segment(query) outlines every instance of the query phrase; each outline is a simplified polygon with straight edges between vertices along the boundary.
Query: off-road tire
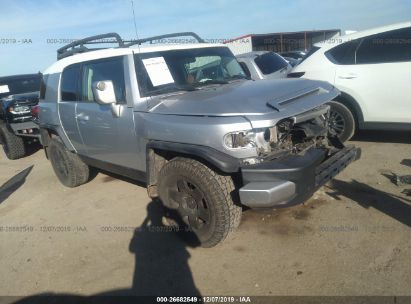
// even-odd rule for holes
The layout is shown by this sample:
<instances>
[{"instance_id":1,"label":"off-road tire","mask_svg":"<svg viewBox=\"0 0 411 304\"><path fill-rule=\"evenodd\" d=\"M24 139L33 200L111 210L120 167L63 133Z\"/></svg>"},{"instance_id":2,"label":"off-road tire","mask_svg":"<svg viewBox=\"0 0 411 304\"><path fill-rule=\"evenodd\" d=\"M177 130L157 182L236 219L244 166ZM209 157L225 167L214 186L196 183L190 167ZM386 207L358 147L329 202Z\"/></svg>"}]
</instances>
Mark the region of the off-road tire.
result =
<instances>
[{"instance_id":1,"label":"off-road tire","mask_svg":"<svg viewBox=\"0 0 411 304\"><path fill-rule=\"evenodd\" d=\"M67 187L73 188L81 185L85 183L89 180L90 172L90 167L83 162L78 155L66 149L63 143L57 138L53 138L50 142L48 148L48 154L54 171L61 183Z\"/></svg>"},{"instance_id":2,"label":"off-road tire","mask_svg":"<svg viewBox=\"0 0 411 304\"><path fill-rule=\"evenodd\" d=\"M15 160L24 157L26 154L26 149L24 139L16 135L10 131L4 123L0 123L0 140L7 158L11 160Z\"/></svg>"},{"instance_id":3,"label":"off-road tire","mask_svg":"<svg viewBox=\"0 0 411 304\"><path fill-rule=\"evenodd\" d=\"M231 176L222 175L196 160L178 157L165 164L160 171L159 175L158 190L159 196L165 206L172 209L176 209L181 216L180 205L176 204L176 200L171 198L172 195L170 191L176 191L181 194L178 184L180 180L185 180L193 187L190 191L200 191L203 199L199 200L206 206L211 218L206 226L204 222L203 228L199 230L194 227L189 226L196 235L202 247L211 247L215 246L224 240L234 229L238 227L241 220L242 208L232 200L236 197L235 187ZM197 204L197 209L201 208Z\"/></svg>"},{"instance_id":4,"label":"off-road tire","mask_svg":"<svg viewBox=\"0 0 411 304\"><path fill-rule=\"evenodd\" d=\"M330 106L330 122L332 121L333 117L337 117L342 125L343 130L337 135L341 142L343 143L351 139L354 134L356 130L356 125L354 116L350 109L341 103L336 101L332 101L328 103ZM332 128L330 124L330 132Z\"/></svg>"}]
</instances>

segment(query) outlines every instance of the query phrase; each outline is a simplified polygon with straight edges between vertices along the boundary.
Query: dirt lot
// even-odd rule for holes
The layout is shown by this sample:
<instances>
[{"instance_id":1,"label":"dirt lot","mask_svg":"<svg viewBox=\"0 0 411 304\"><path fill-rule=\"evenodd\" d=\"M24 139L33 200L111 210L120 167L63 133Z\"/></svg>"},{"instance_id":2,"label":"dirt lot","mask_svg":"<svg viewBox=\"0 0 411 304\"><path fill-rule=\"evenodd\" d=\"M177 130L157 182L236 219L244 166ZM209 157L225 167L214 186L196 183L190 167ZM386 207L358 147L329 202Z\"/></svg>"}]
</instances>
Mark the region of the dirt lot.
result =
<instances>
[{"instance_id":1,"label":"dirt lot","mask_svg":"<svg viewBox=\"0 0 411 304\"><path fill-rule=\"evenodd\" d=\"M157 232L161 227L161 208L147 197L145 187L100 173L92 182L75 189L64 188L57 180L42 150L18 161L9 161L0 153L0 295L30 295L48 292L90 295L110 292L161 295L173 293L184 295L198 293L205 295L411 295L411 197L401 193L406 187L398 187L390 182L391 173L411 174L411 133L394 133L366 132L357 137L354 143L363 149L363 158L351 166L334 181L321 189L304 205L288 209L266 212L245 211L241 227L226 242L216 248L204 249L182 239L172 232Z\"/></svg>"}]
</instances>

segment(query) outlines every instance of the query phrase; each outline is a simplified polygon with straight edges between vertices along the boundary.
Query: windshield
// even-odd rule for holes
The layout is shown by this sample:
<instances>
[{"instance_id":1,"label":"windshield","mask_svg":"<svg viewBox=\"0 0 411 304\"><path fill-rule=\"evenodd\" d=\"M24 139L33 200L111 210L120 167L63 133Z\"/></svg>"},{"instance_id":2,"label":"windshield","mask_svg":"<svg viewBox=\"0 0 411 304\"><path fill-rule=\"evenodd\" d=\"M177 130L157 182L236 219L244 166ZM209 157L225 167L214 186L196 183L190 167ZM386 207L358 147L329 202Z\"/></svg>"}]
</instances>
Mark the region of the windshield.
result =
<instances>
[{"instance_id":1,"label":"windshield","mask_svg":"<svg viewBox=\"0 0 411 304\"><path fill-rule=\"evenodd\" d=\"M257 56L254 60L258 67L264 75L266 75L271 74L280 70L288 66L288 64L286 60L280 56L275 53L272 52Z\"/></svg>"},{"instance_id":2,"label":"windshield","mask_svg":"<svg viewBox=\"0 0 411 304\"><path fill-rule=\"evenodd\" d=\"M35 77L8 79L0 79L0 98L2 98L11 95L27 93L39 91L41 78L40 75Z\"/></svg>"},{"instance_id":3,"label":"windshield","mask_svg":"<svg viewBox=\"0 0 411 304\"><path fill-rule=\"evenodd\" d=\"M136 70L141 96L150 96L183 90L192 91L211 84L225 84L236 79L248 78L230 50L225 47L208 47L195 49L174 50L155 52L136 54L135 59Z\"/></svg>"}]
</instances>

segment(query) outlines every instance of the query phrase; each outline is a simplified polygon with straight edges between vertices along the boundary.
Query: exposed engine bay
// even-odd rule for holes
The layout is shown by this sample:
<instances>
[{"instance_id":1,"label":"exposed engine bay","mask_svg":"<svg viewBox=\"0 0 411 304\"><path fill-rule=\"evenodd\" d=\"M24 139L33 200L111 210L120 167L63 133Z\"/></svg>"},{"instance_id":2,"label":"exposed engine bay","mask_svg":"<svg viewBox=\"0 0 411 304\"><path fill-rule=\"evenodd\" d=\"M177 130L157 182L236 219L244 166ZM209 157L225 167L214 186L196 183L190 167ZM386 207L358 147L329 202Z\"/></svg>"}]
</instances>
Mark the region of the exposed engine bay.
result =
<instances>
[{"instance_id":1,"label":"exposed engine bay","mask_svg":"<svg viewBox=\"0 0 411 304\"><path fill-rule=\"evenodd\" d=\"M298 154L303 152L312 147L320 148L324 148L328 147L328 128L329 106L323 106L312 111L304 113L296 117L289 118L281 121L275 126L265 131L264 135L264 139L267 144L264 148L258 149L259 157L263 158L264 161L274 159L291 154Z\"/></svg>"},{"instance_id":2,"label":"exposed engine bay","mask_svg":"<svg viewBox=\"0 0 411 304\"><path fill-rule=\"evenodd\" d=\"M247 141L251 134L239 134L231 139L230 145L241 145L252 144L257 149L258 157L255 159L248 159L243 161L249 164L266 162L291 155L302 154L309 149L314 148L318 148L329 149L335 147L342 148L343 146L336 137L331 134L328 127L329 113L329 105L324 105L313 110L306 112L294 117L287 118L277 123L276 126L270 128L255 130L252 135L253 140Z\"/></svg>"}]
</instances>

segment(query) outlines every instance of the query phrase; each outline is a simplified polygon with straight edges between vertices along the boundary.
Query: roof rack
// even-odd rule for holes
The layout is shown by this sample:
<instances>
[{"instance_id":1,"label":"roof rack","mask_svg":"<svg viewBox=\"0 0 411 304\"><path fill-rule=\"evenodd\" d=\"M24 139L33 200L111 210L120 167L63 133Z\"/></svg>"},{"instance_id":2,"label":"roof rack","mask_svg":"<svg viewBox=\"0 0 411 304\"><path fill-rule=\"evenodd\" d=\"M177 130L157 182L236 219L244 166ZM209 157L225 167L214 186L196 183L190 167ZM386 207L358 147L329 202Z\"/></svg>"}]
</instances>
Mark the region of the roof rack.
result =
<instances>
[{"instance_id":1,"label":"roof rack","mask_svg":"<svg viewBox=\"0 0 411 304\"><path fill-rule=\"evenodd\" d=\"M206 42L195 33L193 32L178 32L180 33L163 34L165 35L154 36L146 38L134 40L124 45L127 47L138 44L139 46L143 43L148 42L152 43L153 41L170 38L179 37L188 37L190 36L197 40L198 43L204 43Z\"/></svg>"},{"instance_id":2,"label":"roof rack","mask_svg":"<svg viewBox=\"0 0 411 304\"><path fill-rule=\"evenodd\" d=\"M75 54L80 53L91 51L97 49L90 49L85 46L85 44L107 43L111 42L98 42L98 40L110 38L114 38L116 43L117 41L119 47L123 47L124 43L119 34L115 33L108 33L104 34L92 36L82 39L73 42L62 47L57 50L57 59L59 60L63 58L71 56Z\"/></svg>"},{"instance_id":3,"label":"roof rack","mask_svg":"<svg viewBox=\"0 0 411 304\"><path fill-rule=\"evenodd\" d=\"M174 33L150 37L141 39L131 40L126 41L121 38L119 34L115 33L109 33L98 35L92 36L82 39L75 41L62 47L57 50L57 58L58 60L74 55L78 53L82 53L102 49L106 48L89 48L84 45L93 44L99 44L116 43L118 44L117 48L129 47L133 45L140 45L144 43L148 42L152 43L153 41L170 38L179 37L186 37L190 36L197 40L198 43L204 43L205 41L201 38L194 32L181 32L177 33ZM111 38L114 40L110 40L100 41L103 39L109 39Z\"/></svg>"}]
</instances>

